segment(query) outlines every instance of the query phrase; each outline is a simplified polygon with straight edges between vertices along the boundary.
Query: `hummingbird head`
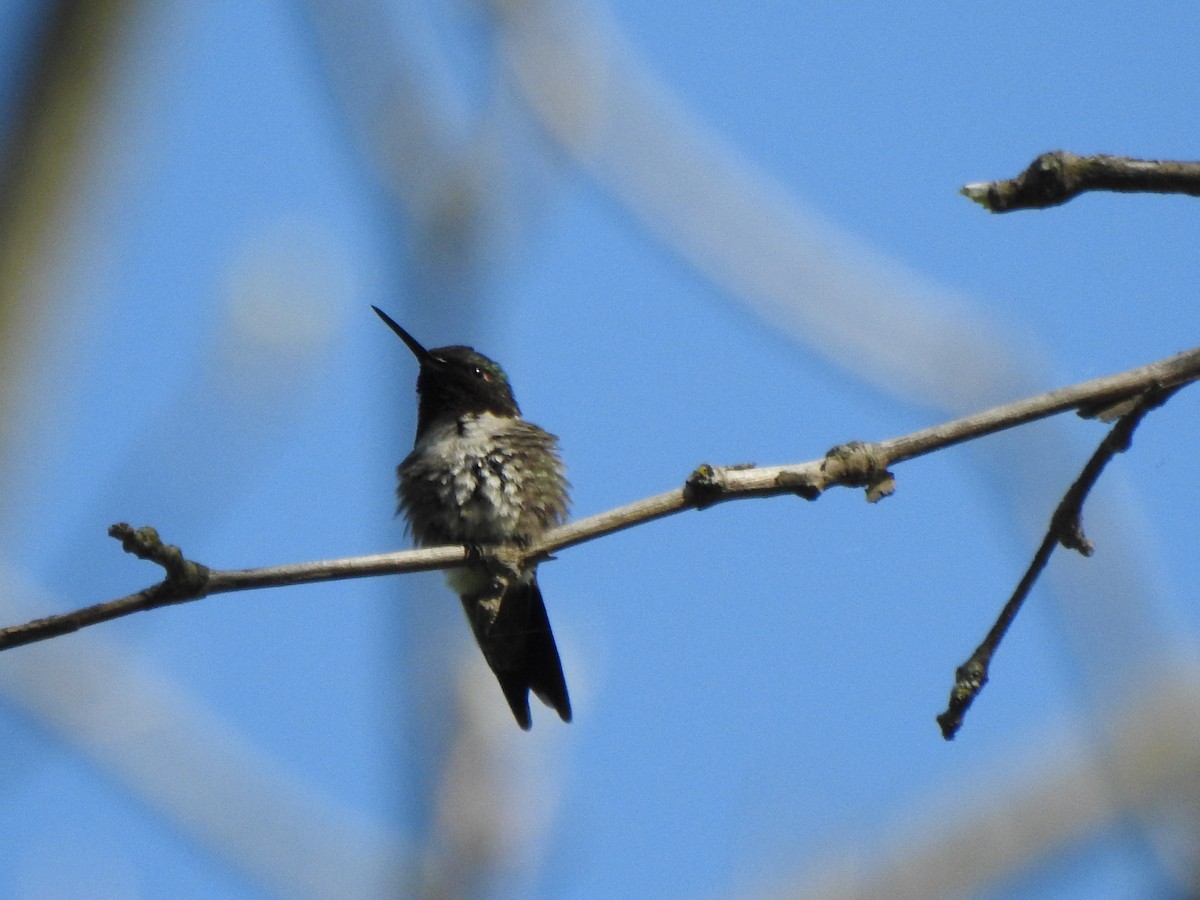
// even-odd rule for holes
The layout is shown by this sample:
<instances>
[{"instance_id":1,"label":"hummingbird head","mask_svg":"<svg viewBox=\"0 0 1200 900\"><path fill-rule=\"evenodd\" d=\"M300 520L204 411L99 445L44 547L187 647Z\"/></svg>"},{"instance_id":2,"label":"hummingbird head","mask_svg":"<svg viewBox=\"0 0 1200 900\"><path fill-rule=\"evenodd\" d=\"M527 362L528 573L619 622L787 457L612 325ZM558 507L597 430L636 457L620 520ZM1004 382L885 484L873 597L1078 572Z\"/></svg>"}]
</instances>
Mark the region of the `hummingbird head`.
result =
<instances>
[{"instance_id":1,"label":"hummingbird head","mask_svg":"<svg viewBox=\"0 0 1200 900\"><path fill-rule=\"evenodd\" d=\"M417 383L419 399L418 436L440 418L489 412L501 417L519 417L520 413L506 375L500 365L469 347L455 346L427 349L379 308L372 306L377 315L401 338L418 360L420 367Z\"/></svg>"}]
</instances>

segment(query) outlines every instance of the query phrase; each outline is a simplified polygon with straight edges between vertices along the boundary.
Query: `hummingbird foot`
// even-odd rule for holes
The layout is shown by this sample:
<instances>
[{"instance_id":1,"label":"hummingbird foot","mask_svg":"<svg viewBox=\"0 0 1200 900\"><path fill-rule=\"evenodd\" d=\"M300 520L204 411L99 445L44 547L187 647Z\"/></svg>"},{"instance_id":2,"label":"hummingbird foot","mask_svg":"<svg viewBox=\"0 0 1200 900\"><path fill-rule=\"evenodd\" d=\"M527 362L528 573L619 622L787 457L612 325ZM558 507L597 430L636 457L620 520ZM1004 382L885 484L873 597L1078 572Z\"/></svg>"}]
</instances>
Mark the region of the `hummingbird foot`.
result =
<instances>
[{"instance_id":1,"label":"hummingbird foot","mask_svg":"<svg viewBox=\"0 0 1200 900\"><path fill-rule=\"evenodd\" d=\"M515 541L511 543L486 544L470 543L464 544L469 559L475 560L490 573L497 577L510 581L518 579L528 568L524 563L524 556L521 550L522 542ZM528 539L522 543L528 544Z\"/></svg>"}]
</instances>

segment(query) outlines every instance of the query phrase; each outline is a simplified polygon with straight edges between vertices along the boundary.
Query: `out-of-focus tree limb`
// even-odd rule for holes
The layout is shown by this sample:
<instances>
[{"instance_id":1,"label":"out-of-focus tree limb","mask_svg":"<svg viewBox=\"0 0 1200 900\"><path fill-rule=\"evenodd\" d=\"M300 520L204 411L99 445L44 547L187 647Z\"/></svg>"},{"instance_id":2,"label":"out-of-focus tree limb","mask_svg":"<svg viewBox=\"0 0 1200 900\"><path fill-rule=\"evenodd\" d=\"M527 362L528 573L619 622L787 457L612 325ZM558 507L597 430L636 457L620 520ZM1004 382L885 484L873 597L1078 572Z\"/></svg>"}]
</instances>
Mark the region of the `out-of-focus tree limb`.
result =
<instances>
[{"instance_id":1,"label":"out-of-focus tree limb","mask_svg":"<svg viewBox=\"0 0 1200 900\"><path fill-rule=\"evenodd\" d=\"M298 777L217 714L190 689L125 647L83 634L69 645L47 644L37 652L9 659L0 670L0 697L7 706L20 711L99 767L133 796L217 858L239 870L271 896L319 900L396 897L416 865L409 844L395 828L336 799L307 780ZM7 596L48 604L56 601L0 560L0 581Z\"/></svg>"},{"instance_id":2,"label":"out-of-focus tree limb","mask_svg":"<svg viewBox=\"0 0 1200 900\"><path fill-rule=\"evenodd\" d=\"M0 340L2 365L0 380L0 424L6 417L24 357L21 348L27 343L13 339L28 306L35 308L44 298L37 295L42 272L52 264L48 250L81 188L81 176L86 170L91 142L89 136L100 97L105 93L112 66L111 53L136 7L128 0L58 0L48 5L27 73L20 84L14 116L2 133L0 148Z\"/></svg>"},{"instance_id":3,"label":"out-of-focus tree limb","mask_svg":"<svg viewBox=\"0 0 1200 900\"><path fill-rule=\"evenodd\" d=\"M786 186L736 152L722 135L710 129L656 77L612 23L590 4L536 0L491 0L499 24L498 51L522 100L556 149L598 183L630 215L689 266L794 340L890 395L951 410L978 408L1027 389L998 328L950 294L849 236L833 222L806 207Z\"/></svg>"},{"instance_id":4,"label":"out-of-focus tree limb","mask_svg":"<svg viewBox=\"0 0 1200 900\"><path fill-rule=\"evenodd\" d=\"M801 900L926 900L996 894L1004 884L1105 829L1122 827L1131 809L1141 812L1167 843L1178 848L1184 860L1163 873L1177 891L1167 896L1197 896L1195 822L1200 801L1200 675L1195 669L1159 669L1146 682L1146 690L1132 698L1104 725L1110 745L1098 749L1094 723L1050 726L1019 742L1017 759L989 765L990 778L942 785L940 790L922 793L917 804L874 837L866 837L841 854L835 846L822 849L822 862L807 871L765 879L737 896Z\"/></svg>"}]
</instances>

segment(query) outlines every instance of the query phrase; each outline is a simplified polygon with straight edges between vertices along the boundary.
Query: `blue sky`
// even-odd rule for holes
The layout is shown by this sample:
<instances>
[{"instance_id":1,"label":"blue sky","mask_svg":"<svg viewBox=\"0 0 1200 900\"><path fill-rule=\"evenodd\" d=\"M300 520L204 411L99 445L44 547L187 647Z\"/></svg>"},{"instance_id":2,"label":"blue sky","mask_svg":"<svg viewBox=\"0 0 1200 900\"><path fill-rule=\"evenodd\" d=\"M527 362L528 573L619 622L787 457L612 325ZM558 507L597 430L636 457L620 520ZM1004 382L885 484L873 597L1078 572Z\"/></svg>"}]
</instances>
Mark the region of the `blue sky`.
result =
<instances>
[{"instance_id":1,"label":"blue sky","mask_svg":"<svg viewBox=\"0 0 1200 900\"><path fill-rule=\"evenodd\" d=\"M1092 195L1050 212L990 216L956 194L962 183L1014 175L1044 149L1194 158L1198 11L1188 4L856 7L831 3L565 3L574 20L489 19L472 3L356 7L353 14L259 1L142 6L123 37L82 153L83 173L34 281L21 289L20 337L5 336L14 395L2 472L4 565L13 622L131 592L157 577L104 535L112 521L152 524L195 559L223 569L370 553L408 546L394 511L394 467L412 445L415 363L369 309L380 305L429 346L465 342L504 362L526 415L560 436L580 516L677 486L698 463L803 462L846 440L892 437L990 404L1150 362L1195 344L1193 199ZM1197 564L1190 464L1198 402L1187 390L1148 419L1084 512L1095 559L1057 558L1015 626L959 739L944 744L935 725L953 676L1017 581L1057 500L1104 431L1070 416L899 466L897 495L873 507L846 490L819 499L733 503L668 519L566 551L540 574L577 715L569 728L538 706L530 735L518 731L438 576L397 577L224 596L143 615L0 656L5 802L0 803L0 896L227 897L322 896L322 878L367 890L396 853L404 870L465 807L501 845L488 896L591 897L760 896L779 884L799 890L841 866L869 881L1045 773L1100 765L1168 663L1176 684L1192 685ZM1151 824L1104 820L972 897L1129 897L1164 889L1164 813ZM26 2L5 12L9 48L28 42L40 7ZM436 787L447 770L476 778L462 795Z\"/></svg>"}]
</instances>

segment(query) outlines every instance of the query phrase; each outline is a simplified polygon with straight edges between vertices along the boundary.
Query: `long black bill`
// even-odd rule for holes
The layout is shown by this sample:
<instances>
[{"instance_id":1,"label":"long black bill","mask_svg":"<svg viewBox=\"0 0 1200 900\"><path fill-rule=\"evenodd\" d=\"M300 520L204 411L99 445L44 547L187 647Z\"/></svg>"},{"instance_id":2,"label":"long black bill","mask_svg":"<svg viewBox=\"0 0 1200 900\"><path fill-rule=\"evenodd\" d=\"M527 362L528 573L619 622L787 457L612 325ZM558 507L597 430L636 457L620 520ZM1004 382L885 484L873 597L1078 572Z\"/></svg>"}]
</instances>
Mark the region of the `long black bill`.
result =
<instances>
[{"instance_id":1,"label":"long black bill","mask_svg":"<svg viewBox=\"0 0 1200 900\"><path fill-rule=\"evenodd\" d=\"M422 364L432 359L431 354L404 329L382 310L372 305L374 311L404 342Z\"/></svg>"}]
</instances>

